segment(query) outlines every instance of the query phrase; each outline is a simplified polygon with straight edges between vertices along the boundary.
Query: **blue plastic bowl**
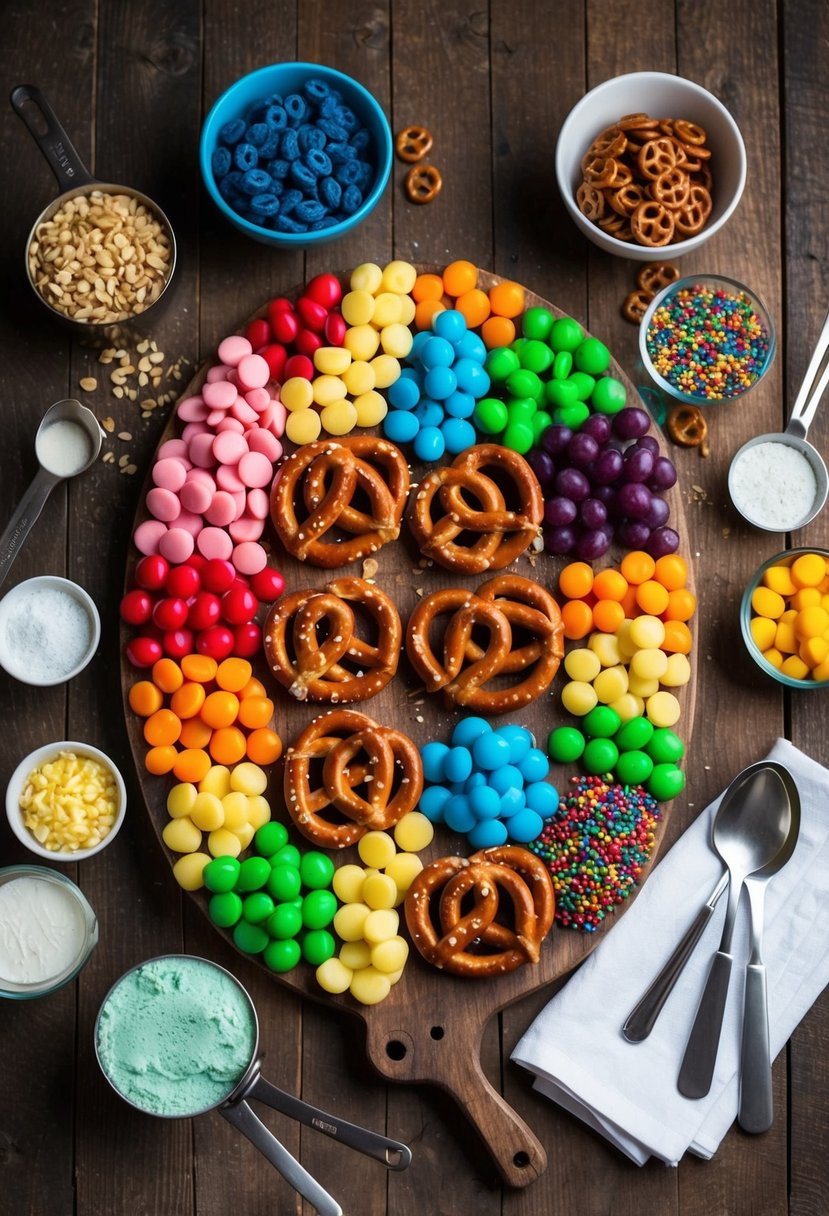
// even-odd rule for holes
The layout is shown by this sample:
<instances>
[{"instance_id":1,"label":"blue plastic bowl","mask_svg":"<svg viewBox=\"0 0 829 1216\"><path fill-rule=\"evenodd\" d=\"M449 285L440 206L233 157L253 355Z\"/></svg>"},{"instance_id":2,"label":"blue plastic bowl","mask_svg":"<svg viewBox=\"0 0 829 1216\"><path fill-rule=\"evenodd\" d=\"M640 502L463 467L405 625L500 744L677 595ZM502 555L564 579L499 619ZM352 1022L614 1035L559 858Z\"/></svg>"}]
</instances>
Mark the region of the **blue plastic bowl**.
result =
<instances>
[{"instance_id":1,"label":"blue plastic bowl","mask_svg":"<svg viewBox=\"0 0 829 1216\"><path fill-rule=\"evenodd\" d=\"M207 191L218 209L238 230L261 243L275 247L299 249L336 240L357 227L375 208L389 180L393 155L392 135L387 118L376 99L356 80L330 67L312 63L288 62L263 67L241 78L220 96L211 109L203 125L200 142L200 169ZM248 110L271 93L287 94L298 91L311 78L320 79L341 93L344 104L350 107L371 135L375 177L370 190L357 210L337 225L324 229L299 233L286 233L252 223L236 212L220 194L212 169L212 155L218 145L219 130L230 120L244 117Z\"/></svg>"}]
</instances>

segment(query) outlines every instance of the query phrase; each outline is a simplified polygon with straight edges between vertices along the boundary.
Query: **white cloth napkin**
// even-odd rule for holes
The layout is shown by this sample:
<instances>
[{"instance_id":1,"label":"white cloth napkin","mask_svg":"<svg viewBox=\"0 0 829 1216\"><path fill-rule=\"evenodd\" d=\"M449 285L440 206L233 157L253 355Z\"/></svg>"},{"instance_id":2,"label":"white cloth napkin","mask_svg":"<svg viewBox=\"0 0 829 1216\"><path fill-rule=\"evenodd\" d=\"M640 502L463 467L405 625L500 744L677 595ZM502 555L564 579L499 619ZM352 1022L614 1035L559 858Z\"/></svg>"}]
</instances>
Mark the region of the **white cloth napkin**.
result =
<instances>
[{"instance_id":1,"label":"white cloth napkin","mask_svg":"<svg viewBox=\"0 0 829 1216\"><path fill-rule=\"evenodd\" d=\"M535 1087L591 1126L639 1165L653 1155L674 1166L687 1150L710 1159L737 1114L745 962L748 955L748 902L743 894L733 943L734 961L716 1070L709 1095L699 1100L686 1099L677 1089L677 1077L712 956L719 946L727 899L723 896L648 1038L639 1045L626 1042L620 1028L713 890L723 869L711 845L711 825L720 797L703 812L656 867L632 906L526 1031L511 1058L536 1074ZM763 954L768 976L771 1053L776 1056L829 980L829 771L780 738L767 757L789 768L798 787L802 806L801 832L794 855L767 887Z\"/></svg>"}]
</instances>

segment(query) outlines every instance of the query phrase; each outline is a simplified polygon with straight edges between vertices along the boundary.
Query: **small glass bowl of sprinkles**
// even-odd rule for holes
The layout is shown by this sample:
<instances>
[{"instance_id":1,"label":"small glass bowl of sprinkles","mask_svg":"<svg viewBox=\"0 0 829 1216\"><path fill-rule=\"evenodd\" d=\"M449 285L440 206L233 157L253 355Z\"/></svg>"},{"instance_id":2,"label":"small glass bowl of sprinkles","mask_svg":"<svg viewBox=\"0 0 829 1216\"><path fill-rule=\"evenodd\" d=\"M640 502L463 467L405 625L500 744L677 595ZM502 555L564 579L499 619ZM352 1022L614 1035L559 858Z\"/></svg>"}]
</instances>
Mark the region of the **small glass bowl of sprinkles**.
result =
<instances>
[{"instance_id":1,"label":"small glass bowl of sprinkles","mask_svg":"<svg viewBox=\"0 0 829 1216\"><path fill-rule=\"evenodd\" d=\"M679 279L658 293L650 303L640 325L639 342L642 361L656 386L676 402L704 407L741 398L761 381L772 363L776 348L775 330L767 309L755 292L733 279L712 275L698 275Z\"/></svg>"}]
</instances>

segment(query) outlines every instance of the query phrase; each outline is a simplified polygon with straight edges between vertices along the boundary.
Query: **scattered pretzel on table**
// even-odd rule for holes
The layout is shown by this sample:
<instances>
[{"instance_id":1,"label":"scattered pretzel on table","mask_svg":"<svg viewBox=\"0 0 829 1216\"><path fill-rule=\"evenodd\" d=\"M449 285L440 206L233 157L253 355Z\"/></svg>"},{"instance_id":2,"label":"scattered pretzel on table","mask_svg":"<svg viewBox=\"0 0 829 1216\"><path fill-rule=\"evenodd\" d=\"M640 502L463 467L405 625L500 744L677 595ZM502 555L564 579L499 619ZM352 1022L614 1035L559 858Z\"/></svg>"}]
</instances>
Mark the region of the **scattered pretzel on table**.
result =
<instances>
[{"instance_id":1,"label":"scattered pretzel on table","mask_svg":"<svg viewBox=\"0 0 829 1216\"><path fill-rule=\"evenodd\" d=\"M423 770L418 748L407 736L356 711L344 709L323 714L308 725L285 754L284 793L286 806L296 827L312 842L327 849L341 849L353 845L369 830L387 830L418 805L423 786ZM318 784L315 772L321 770Z\"/></svg>"},{"instance_id":2,"label":"scattered pretzel on table","mask_svg":"<svg viewBox=\"0 0 829 1216\"><path fill-rule=\"evenodd\" d=\"M395 142L396 152L400 159L408 163L416 163L423 159L431 149L433 144L433 138L431 132L423 126L414 124L406 127L397 134Z\"/></svg>"},{"instance_id":3,"label":"scattered pretzel on table","mask_svg":"<svg viewBox=\"0 0 829 1216\"><path fill-rule=\"evenodd\" d=\"M467 574L503 568L520 556L538 535L543 517L543 498L537 478L524 458L514 451L497 444L479 444L459 454L451 465L437 468L423 478L416 492L409 521L412 532L423 555L444 567ZM502 487L506 483L515 499L515 509L508 507ZM476 540L466 545L462 538L465 533L475 534ZM435 504L442 513L436 518L432 517Z\"/></svg>"},{"instance_id":4,"label":"scattered pretzel on table","mask_svg":"<svg viewBox=\"0 0 829 1216\"><path fill-rule=\"evenodd\" d=\"M405 916L413 944L424 959L440 969L471 979L507 974L525 963L538 964L542 944L551 929L556 905L551 877L540 858L520 846L499 846L475 852L468 859L452 855L431 862L415 878L405 899ZM512 924L503 923L503 905L507 905ZM437 912L432 911L433 897L439 897Z\"/></svg>"},{"instance_id":5,"label":"scattered pretzel on table","mask_svg":"<svg viewBox=\"0 0 829 1216\"><path fill-rule=\"evenodd\" d=\"M410 662L430 693L442 691L447 702L493 716L525 707L550 686L563 656L563 624L558 606L552 595L535 582L517 575L499 575L483 584L475 593L458 588L439 590L421 600L408 620L406 648ZM439 648L440 659L433 648L432 628L443 617L448 617ZM509 687L492 683L500 676L517 678ZM485 646L477 640L481 633L487 634Z\"/></svg>"},{"instance_id":6,"label":"scattered pretzel on table","mask_svg":"<svg viewBox=\"0 0 829 1216\"><path fill-rule=\"evenodd\" d=\"M415 165L408 171L404 180L405 192L410 201L419 204L427 204L435 199L442 187L442 176L440 172L434 165Z\"/></svg>"},{"instance_id":7,"label":"scattered pretzel on table","mask_svg":"<svg viewBox=\"0 0 829 1216\"><path fill-rule=\"evenodd\" d=\"M701 455L705 456L709 455L708 438L708 424L702 411L698 406L687 404L679 404L672 408L666 420L666 428L671 439L681 446L692 447L699 446Z\"/></svg>"},{"instance_id":8,"label":"scattered pretzel on table","mask_svg":"<svg viewBox=\"0 0 829 1216\"><path fill-rule=\"evenodd\" d=\"M287 551L298 559L322 568L335 568L358 560L397 538L410 481L407 461L397 447L386 440L369 436L354 436L333 440L319 440L298 448L282 465L271 494L271 518L278 537ZM351 503L358 491L368 500L368 510L359 509ZM324 539L334 528L347 535L344 539Z\"/></svg>"},{"instance_id":9,"label":"scattered pretzel on table","mask_svg":"<svg viewBox=\"0 0 829 1216\"><path fill-rule=\"evenodd\" d=\"M381 691L396 673L402 640L402 627L395 604L380 588L359 578L341 578L331 582L322 590L297 591L275 602L268 612L263 629L265 655L273 676L296 700L340 704L366 700ZM352 604L369 616L377 636L376 642L362 638Z\"/></svg>"}]
</instances>

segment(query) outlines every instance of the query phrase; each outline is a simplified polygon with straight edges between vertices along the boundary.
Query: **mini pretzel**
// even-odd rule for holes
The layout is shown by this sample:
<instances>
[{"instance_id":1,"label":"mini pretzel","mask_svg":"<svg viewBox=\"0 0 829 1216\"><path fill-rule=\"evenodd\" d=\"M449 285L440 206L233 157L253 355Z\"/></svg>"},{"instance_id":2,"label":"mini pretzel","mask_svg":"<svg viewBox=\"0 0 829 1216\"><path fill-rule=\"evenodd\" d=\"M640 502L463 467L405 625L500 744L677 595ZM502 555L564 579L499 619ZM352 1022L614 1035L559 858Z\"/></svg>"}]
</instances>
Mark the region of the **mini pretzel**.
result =
<instances>
[{"instance_id":1,"label":"mini pretzel","mask_svg":"<svg viewBox=\"0 0 829 1216\"><path fill-rule=\"evenodd\" d=\"M402 638L402 626L394 602L377 587L359 578L342 578L331 582L322 590L298 591L274 603L267 615L263 629L265 655L274 678L297 700L345 704L365 700L377 694L395 675ZM351 604L358 605L371 619L377 634L376 644L361 638Z\"/></svg>"},{"instance_id":2,"label":"mini pretzel","mask_svg":"<svg viewBox=\"0 0 829 1216\"><path fill-rule=\"evenodd\" d=\"M625 319L637 324L642 321L650 301L653 297L653 293L640 289L628 294L622 306L622 314Z\"/></svg>"},{"instance_id":3,"label":"mini pretzel","mask_svg":"<svg viewBox=\"0 0 829 1216\"><path fill-rule=\"evenodd\" d=\"M651 246L660 246L669 243L673 236L675 228L674 215L661 203L651 200L646 200L638 206L631 216L630 225L635 238L641 244Z\"/></svg>"},{"instance_id":4,"label":"mini pretzel","mask_svg":"<svg viewBox=\"0 0 829 1216\"><path fill-rule=\"evenodd\" d=\"M707 421L698 406L680 404L672 408L666 420L666 426L671 439L679 445L688 447L699 446L705 443L708 432Z\"/></svg>"},{"instance_id":5,"label":"mini pretzel","mask_svg":"<svg viewBox=\"0 0 829 1216\"><path fill-rule=\"evenodd\" d=\"M637 285L643 291L655 294L664 287L679 279L680 271L675 265L665 262L643 264L637 274Z\"/></svg>"},{"instance_id":6,"label":"mini pretzel","mask_svg":"<svg viewBox=\"0 0 829 1216\"><path fill-rule=\"evenodd\" d=\"M412 532L424 556L444 567L466 573L481 573L490 569L502 569L518 557L538 534L543 515L543 500L539 484L531 468L519 454L498 444L480 444L465 450L449 465L434 470L423 479L417 491L409 521ZM508 506L501 487L506 481L515 493L515 510ZM460 540L464 533L474 533L478 539L467 545ZM442 513L433 519L432 506L438 506Z\"/></svg>"},{"instance_id":7,"label":"mini pretzel","mask_svg":"<svg viewBox=\"0 0 829 1216\"><path fill-rule=\"evenodd\" d=\"M423 786L423 768L418 748L405 734L380 725L364 714L346 709L328 712L313 721L286 752L284 779L284 800L293 822L306 838L321 847L338 850L356 843L368 830L387 830L418 805Z\"/></svg>"},{"instance_id":8,"label":"mini pretzel","mask_svg":"<svg viewBox=\"0 0 829 1216\"><path fill-rule=\"evenodd\" d=\"M404 182L406 194L410 201L420 204L426 204L434 200L442 188L442 177L438 169L432 165L413 165L406 175Z\"/></svg>"},{"instance_id":9,"label":"mini pretzel","mask_svg":"<svg viewBox=\"0 0 829 1216\"><path fill-rule=\"evenodd\" d=\"M675 225L680 232L686 235L692 235L701 230L705 224L712 209L712 200L709 192L703 185L691 185L686 202L677 211L675 215Z\"/></svg>"},{"instance_id":10,"label":"mini pretzel","mask_svg":"<svg viewBox=\"0 0 829 1216\"><path fill-rule=\"evenodd\" d=\"M704 145L707 140L707 135L705 130L699 125L684 119L678 119L673 121L673 129L676 136L682 143L694 145Z\"/></svg>"},{"instance_id":11,"label":"mini pretzel","mask_svg":"<svg viewBox=\"0 0 829 1216\"><path fill-rule=\"evenodd\" d=\"M430 131L422 126L412 125L403 129L397 134L395 144L397 154L404 162L413 163L422 160L432 148L433 138Z\"/></svg>"},{"instance_id":12,"label":"mini pretzel","mask_svg":"<svg viewBox=\"0 0 829 1216\"><path fill-rule=\"evenodd\" d=\"M271 494L271 517L278 536L287 551L298 559L323 568L334 568L360 559L398 536L402 513L409 487L408 464L399 449L387 441L366 436L312 442L299 448L285 461ZM359 510L350 504L359 489L368 500L369 511ZM347 539L324 540L325 535L335 528L347 534Z\"/></svg>"},{"instance_id":13,"label":"mini pretzel","mask_svg":"<svg viewBox=\"0 0 829 1216\"><path fill-rule=\"evenodd\" d=\"M405 647L410 661L429 693L442 691L448 704L467 707L490 716L522 709L544 692L552 682L563 656L563 625L558 606L551 594L534 581L515 575L500 575L484 583L475 593L457 588L436 591L419 602L408 621ZM437 656L432 643L432 626L448 616ZM506 687L491 684L500 676L522 677ZM486 642L477 640L483 632ZM517 645L515 636L523 638Z\"/></svg>"},{"instance_id":14,"label":"mini pretzel","mask_svg":"<svg viewBox=\"0 0 829 1216\"><path fill-rule=\"evenodd\" d=\"M576 195L578 205L583 214L590 220L598 220L605 212L605 195L600 189L591 183L583 181L578 188Z\"/></svg>"},{"instance_id":15,"label":"mini pretzel","mask_svg":"<svg viewBox=\"0 0 829 1216\"><path fill-rule=\"evenodd\" d=\"M676 210L687 203L691 186L687 173L678 165L660 174L651 184L650 189L652 198L671 210Z\"/></svg>"},{"instance_id":16,"label":"mini pretzel","mask_svg":"<svg viewBox=\"0 0 829 1216\"><path fill-rule=\"evenodd\" d=\"M647 141L642 147L637 157L637 164L642 174L651 181L656 180L661 174L675 166L678 160L678 149L674 141L670 137L661 136Z\"/></svg>"},{"instance_id":17,"label":"mini pretzel","mask_svg":"<svg viewBox=\"0 0 829 1216\"><path fill-rule=\"evenodd\" d=\"M542 944L552 926L555 908L554 886L545 865L532 852L519 846L503 846L480 850L467 859L453 855L433 861L416 876L405 898L405 916L412 942L423 958L435 967L467 978L481 978L509 973L525 963L538 964ZM433 909L433 896L438 906Z\"/></svg>"}]
</instances>

